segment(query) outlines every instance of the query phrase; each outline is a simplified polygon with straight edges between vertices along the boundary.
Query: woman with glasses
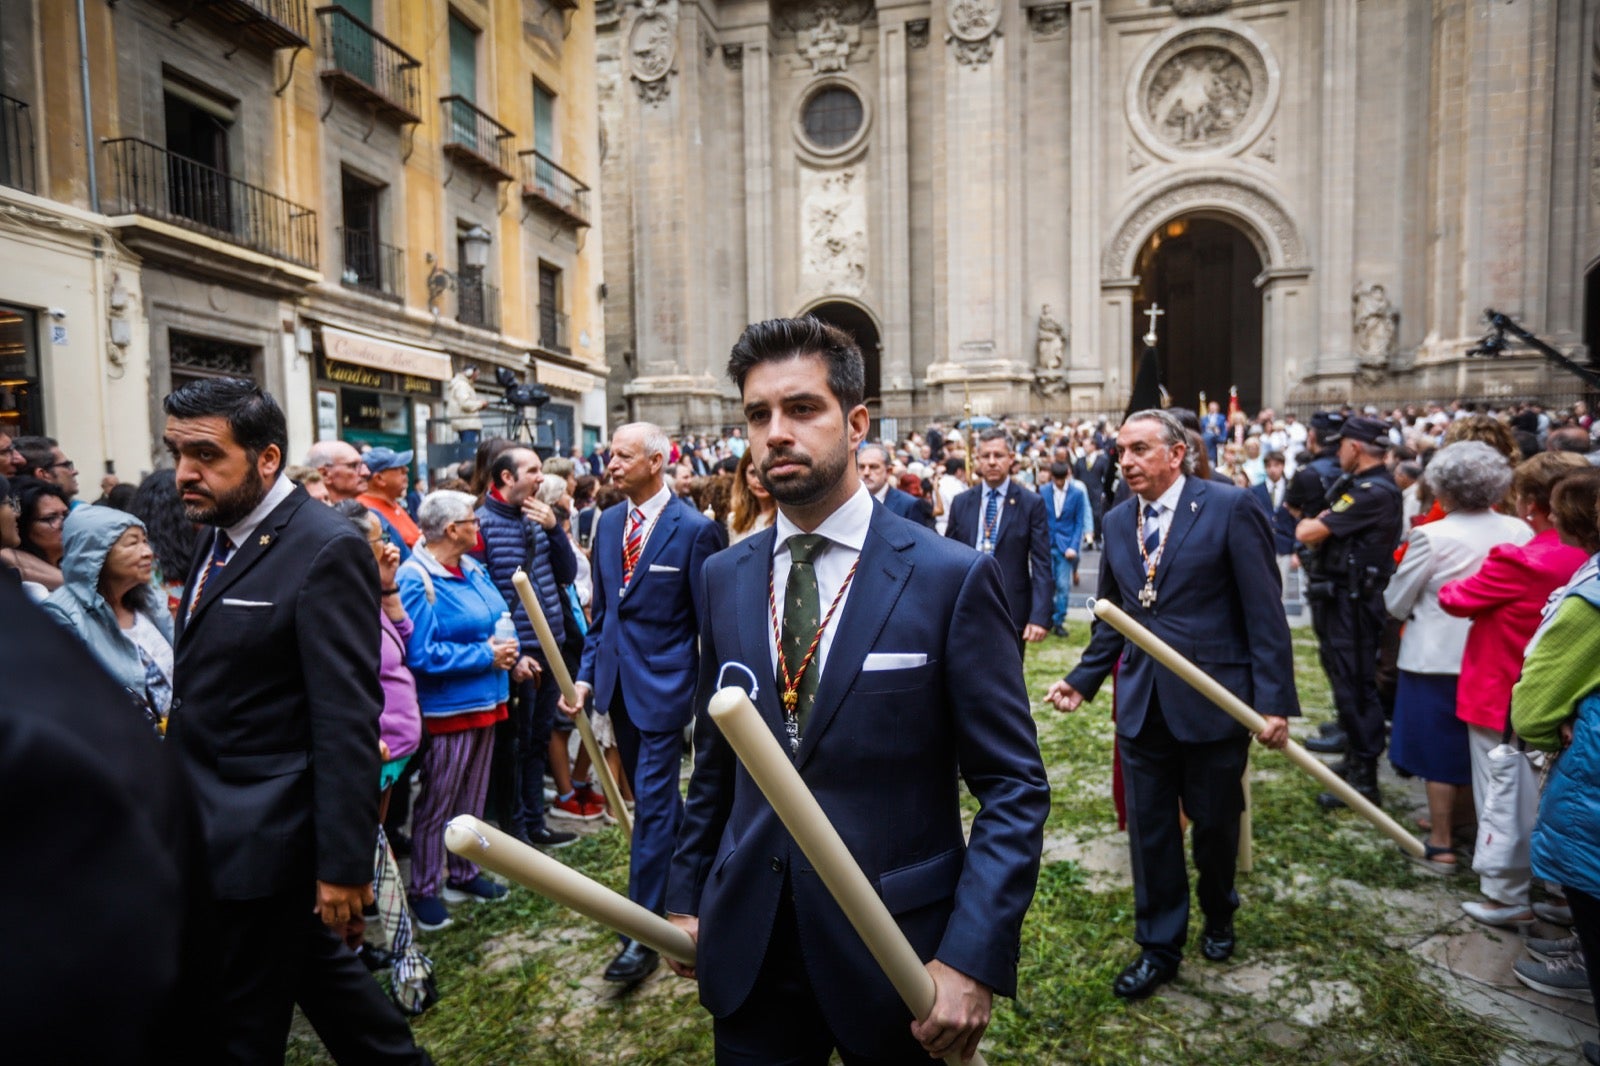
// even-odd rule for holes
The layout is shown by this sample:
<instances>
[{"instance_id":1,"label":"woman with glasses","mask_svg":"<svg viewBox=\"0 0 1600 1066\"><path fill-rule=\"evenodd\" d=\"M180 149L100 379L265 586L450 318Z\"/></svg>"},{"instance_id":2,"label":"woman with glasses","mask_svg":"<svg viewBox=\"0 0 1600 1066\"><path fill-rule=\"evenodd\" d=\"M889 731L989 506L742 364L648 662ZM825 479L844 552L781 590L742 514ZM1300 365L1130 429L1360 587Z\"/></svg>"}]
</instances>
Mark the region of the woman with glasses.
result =
<instances>
[{"instance_id":1,"label":"woman with glasses","mask_svg":"<svg viewBox=\"0 0 1600 1066\"><path fill-rule=\"evenodd\" d=\"M451 923L443 902L494 901L506 895L505 887L484 877L473 863L443 850L443 830L447 820L462 813L483 817L495 724L507 717L508 673L519 682L532 675L532 660L520 655L517 639L497 639L496 625L510 610L484 567L468 555L478 543L478 523L471 495L442 489L424 498L417 516L423 539L399 570L397 584L403 609L414 625L407 649L424 723L431 740L423 762L424 785L414 808L410 904L421 928L434 930Z\"/></svg>"},{"instance_id":2,"label":"woman with glasses","mask_svg":"<svg viewBox=\"0 0 1600 1066\"><path fill-rule=\"evenodd\" d=\"M0 550L0 564L18 572L26 590L37 602L63 585L63 576L60 568L63 554L62 528L70 509L68 498L61 488L36 478L25 476L12 481L11 495L18 515L19 546Z\"/></svg>"},{"instance_id":3,"label":"woman with glasses","mask_svg":"<svg viewBox=\"0 0 1600 1066\"><path fill-rule=\"evenodd\" d=\"M143 522L131 514L108 507L82 507L65 520L64 528L63 584L43 602L46 613L77 636L124 689L154 731L162 735L172 703L173 652L171 618L151 583L154 557Z\"/></svg>"}]
</instances>

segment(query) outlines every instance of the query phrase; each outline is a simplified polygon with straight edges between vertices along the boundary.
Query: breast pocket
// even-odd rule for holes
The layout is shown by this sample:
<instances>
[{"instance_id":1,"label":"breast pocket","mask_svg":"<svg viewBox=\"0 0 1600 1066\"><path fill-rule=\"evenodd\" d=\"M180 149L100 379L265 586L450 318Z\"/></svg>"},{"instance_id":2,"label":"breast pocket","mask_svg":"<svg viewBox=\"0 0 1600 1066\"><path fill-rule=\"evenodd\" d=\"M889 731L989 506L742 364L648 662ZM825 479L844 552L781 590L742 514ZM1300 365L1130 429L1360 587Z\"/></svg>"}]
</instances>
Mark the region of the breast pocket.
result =
<instances>
[{"instance_id":1,"label":"breast pocket","mask_svg":"<svg viewBox=\"0 0 1600 1066\"><path fill-rule=\"evenodd\" d=\"M913 667L879 670L861 670L852 689L856 694L877 693L890 693L910 691L926 687L937 675L940 665L939 661L935 660Z\"/></svg>"},{"instance_id":2,"label":"breast pocket","mask_svg":"<svg viewBox=\"0 0 1600 1066\"><path fill-rule=\"evenodd\" d=\"M234 645L242 643L257 643L262 639L275 611L275 605L271 603L238 603L223 601L212 606L200 620L199 624L206 633Z\"/></svg>"}]
</instances>

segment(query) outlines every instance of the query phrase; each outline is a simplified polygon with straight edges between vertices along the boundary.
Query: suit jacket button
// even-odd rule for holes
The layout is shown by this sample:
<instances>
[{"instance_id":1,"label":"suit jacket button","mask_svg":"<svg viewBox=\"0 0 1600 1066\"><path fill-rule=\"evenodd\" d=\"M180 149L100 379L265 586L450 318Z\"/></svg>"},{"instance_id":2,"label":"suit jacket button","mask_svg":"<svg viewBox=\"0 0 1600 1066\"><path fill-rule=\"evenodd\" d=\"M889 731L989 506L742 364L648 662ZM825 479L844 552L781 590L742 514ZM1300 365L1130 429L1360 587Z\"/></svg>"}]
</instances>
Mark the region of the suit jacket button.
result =
<instances>
[{"instance_id":1,"label":"suit jacket button","mask_svg":"<svg viewBox=\"0 0 1600 1066\"><path fill-rule=\"evenodd\" d=\"M770 867L775 872L782 872L784 865L782 859L774 855L770 860Z\"/></svg>"}]
</instances>

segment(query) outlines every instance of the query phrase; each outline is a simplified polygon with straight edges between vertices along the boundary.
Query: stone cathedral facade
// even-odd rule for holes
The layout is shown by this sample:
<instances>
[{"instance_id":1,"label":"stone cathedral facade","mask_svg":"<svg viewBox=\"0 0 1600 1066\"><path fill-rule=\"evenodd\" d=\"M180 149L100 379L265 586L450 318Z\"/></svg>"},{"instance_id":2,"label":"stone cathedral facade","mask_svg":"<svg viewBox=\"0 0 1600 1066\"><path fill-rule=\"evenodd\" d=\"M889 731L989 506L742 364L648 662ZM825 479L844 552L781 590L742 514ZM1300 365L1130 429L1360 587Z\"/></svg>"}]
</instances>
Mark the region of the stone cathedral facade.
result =
<instances>
[{"instance_id":1,"label":"stone cathedral facade","mask_svg":"<svg viewBox=\"0 0 1600 1066\"><path fill-rule=\"evenodd\" d=\"M850 329L864 347L874 414L903 420L973 411L994 414L1117 412L1126 401L1150 305L1157 305L1163 376L1176 404L1225 398L1233 386L1247 409L1333 400L1577 395L1578 382L1528 352L1469 359L1492 306L1579 358L1594 339L1600 235L1599 0L609 0L597 12L610 414L700 430L739 421L737 400L721 374L729 347L746 321L810 311Z\"/></svg>"}]
</instances>

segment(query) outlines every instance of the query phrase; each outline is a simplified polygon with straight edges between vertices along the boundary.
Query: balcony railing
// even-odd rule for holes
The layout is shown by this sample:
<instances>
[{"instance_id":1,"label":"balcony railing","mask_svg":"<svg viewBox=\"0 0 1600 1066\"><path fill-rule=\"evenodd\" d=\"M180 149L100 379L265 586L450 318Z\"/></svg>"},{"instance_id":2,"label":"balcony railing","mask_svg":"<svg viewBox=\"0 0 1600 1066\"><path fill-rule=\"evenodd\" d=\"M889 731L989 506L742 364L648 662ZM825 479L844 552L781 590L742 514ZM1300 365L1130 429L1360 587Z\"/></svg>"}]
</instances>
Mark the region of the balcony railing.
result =
<instances>
[{"instance_id":1,"label":"balcony railing","mask_svg":"<svg viewBox=\"0 0 1600 1066\"><path fill-rule=\"evenodd\" d=\"M216 169L135 137L104 141L114 193L120 212L144 215L205 234L283 260L315 269L318 259L316 212Z\"/></svg>"},{"instance_id":2,"label":"balcony railing","mask_svg":"<svg viewBox=\"0 0 1600 1066\"><path fill-rule=\"evenodd\" d=\"M404 267L404 253L402 249L378 241L371 231L340 227L338 231L343 252L341 281L345 286L385 298L403 302L405 290Z\"/></svg>"},{"instance_id":3,"label":"balcony railing","mask_svg":"<svg viewBox=\"0 0 1600 1066\"><path fill-rule=\"evenodd\" d=\"M539 347L545 350L566 354L571 352L569 332L569 316L565 313L543 306L538 309Z\"/></svg>"},{"instance_id":4,"label":"balcony railing","mask_svg":"<svg viewBox=\"0 0 1600 1066\"><path fill-rule=\"evenodd\" d=\"M523 196L538 206L542 206L577 226L587 226L589 214L588 201L589 187L549 158L536 150L529 150L518 153L522 163Z\"/></svg>"},{"instance_id":5,"label":"balcony railing","mask_svg":"<svg viewBox=\"0 0 1600 1066\"><path fill-rule=\"evenodd\" d=\"M514 180L509 142L515 137L513 133L463 96L453 95L441 98L444 132L443 149L448 154L500 181Z\"/></svg>"},{"instance_id":6,"label":"balcony railing","mask_svg":"<svg viewBox=\"0 0 1600 1066\"><path fill-rule=\"evenodd\" d=\"M8 96L0 95L0 184L31 193L36 192L37 181L34 134L31 111L27 103Z\"/></svg>"},{"instance_id":7,"label":"balcony railing","mask_svg":"<svg viewBox=\"0 0 1600 1066\"><path fill-rule=\"evenodd\" d=\"M420 122L421 100L418 73L420 62L342 7L327 6L316 9L321 28L322 78L376 108L379 112L404 123Z\"/></svg>"},{"instance_id":8,"label":"balcony railing","mask_svg":"<svg viewBox=\"0 0 1600 1066\"><path fill-rule=\"evenodd\" d=\"M500 292L498 288L483 281L480 276L464 270L457 281L457 321L463 324L494 331L500 331Z\"/></svg>"},{"instance_id":9,"label":"balcony railing","mask_svg":"<svg viewBox=\"0 0 1600 1066\"><path fill-rule=\"evenodd\" d=\"M189 8L203 8L218 20L238 28L274 49L309 46L311 38L308 0L200 0Z\"/></svg>"}]
</instances>

